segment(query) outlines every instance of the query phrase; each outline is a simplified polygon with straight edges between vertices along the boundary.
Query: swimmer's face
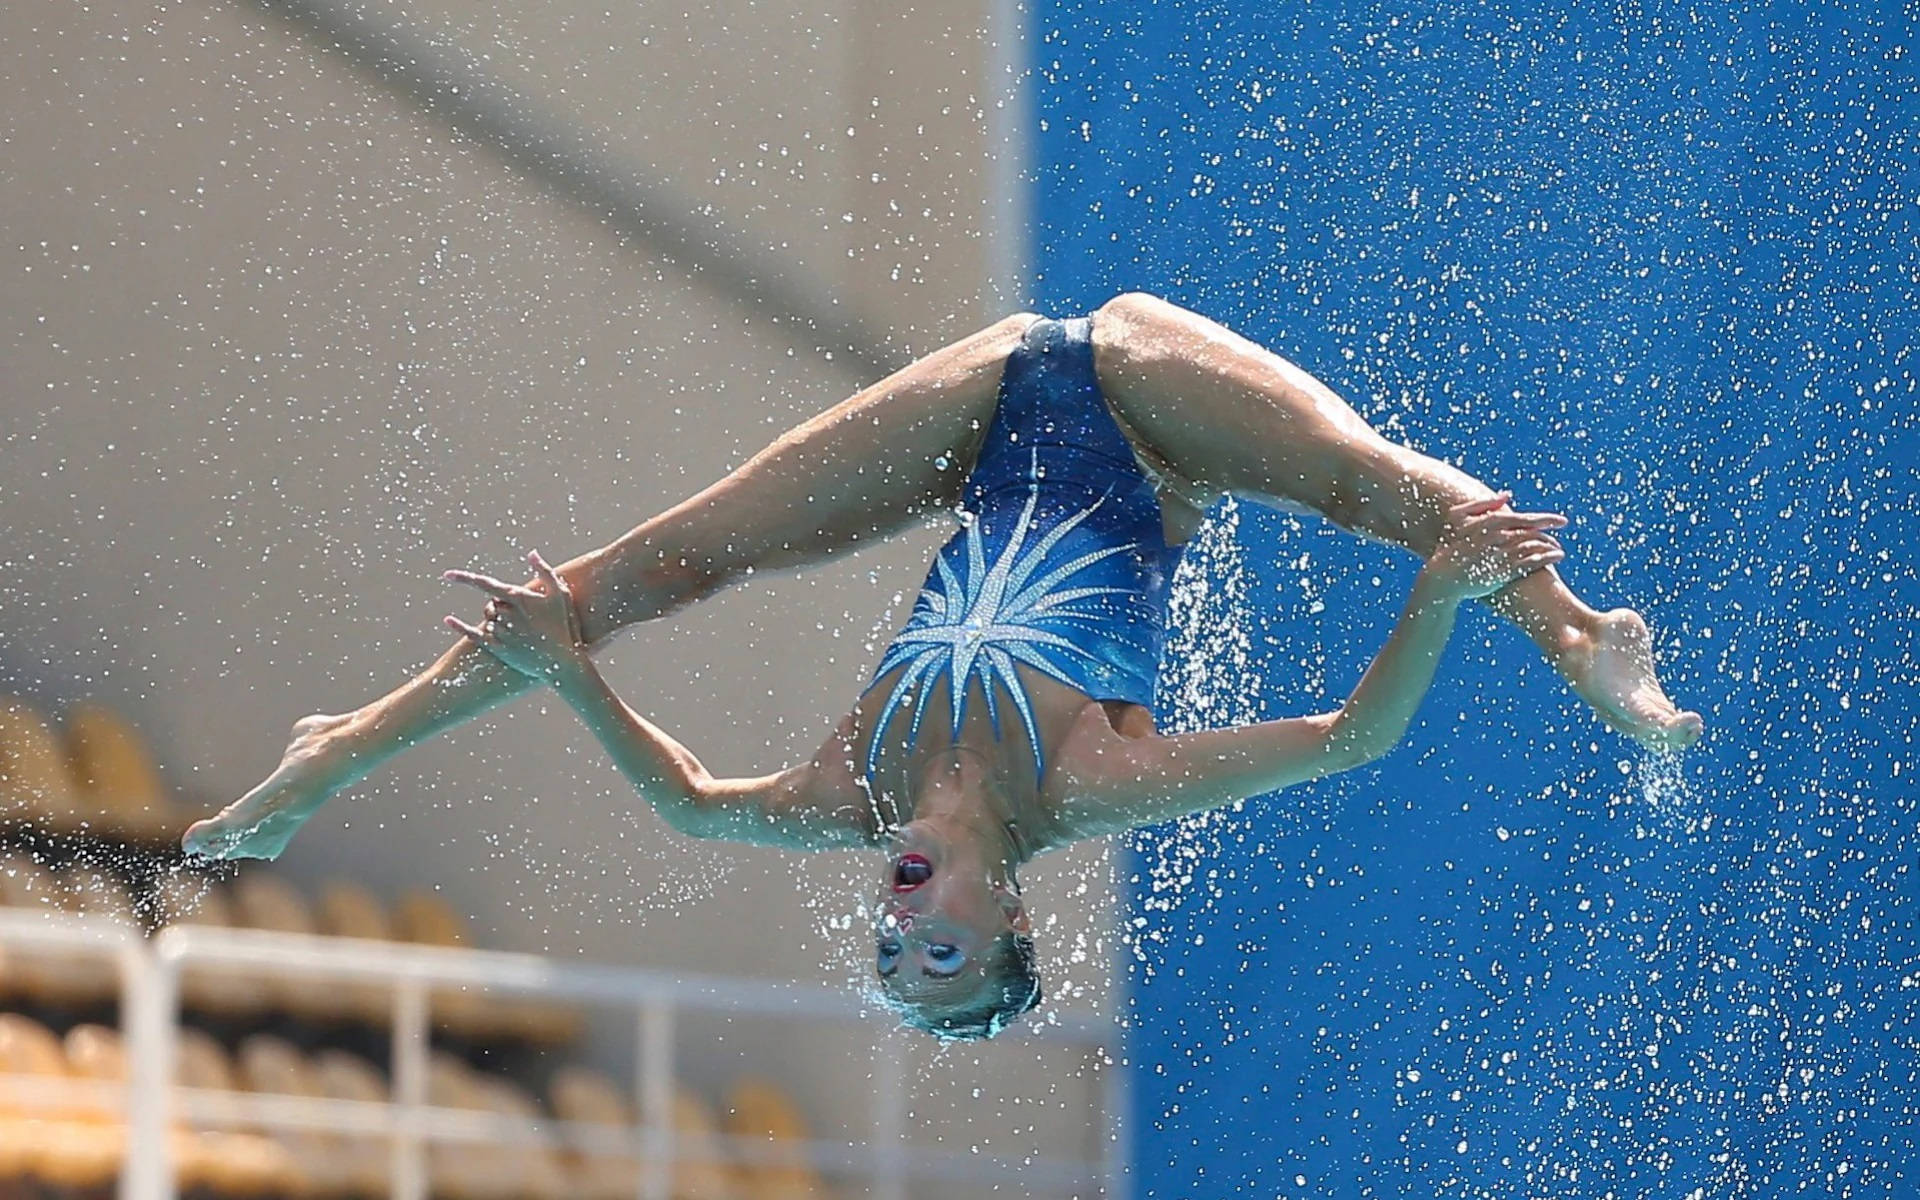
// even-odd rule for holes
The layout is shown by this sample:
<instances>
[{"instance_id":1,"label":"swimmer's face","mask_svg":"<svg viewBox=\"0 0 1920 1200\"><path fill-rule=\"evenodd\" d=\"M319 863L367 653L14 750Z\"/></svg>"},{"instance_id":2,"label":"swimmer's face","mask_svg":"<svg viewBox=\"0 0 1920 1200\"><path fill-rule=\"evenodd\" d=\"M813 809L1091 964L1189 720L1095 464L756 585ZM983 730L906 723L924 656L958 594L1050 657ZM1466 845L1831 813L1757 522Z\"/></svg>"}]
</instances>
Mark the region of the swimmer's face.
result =
<instances>
[{"instance_id":1,"label":"swimmer's face","mask_svg":"<svg viewBox=\"0 0 1920 1200\"><path fill-rule=\"evenodd\" d=\"M992 883L976 854L910 827L904 830L885 868L876 907L875 947L876 967L883 988L895 998L915 1006L959 1007L988 983L996 940L1010 931L1026 934L1031 927L1020 899L1010 888Z\"/></svg>"}]
</instances>

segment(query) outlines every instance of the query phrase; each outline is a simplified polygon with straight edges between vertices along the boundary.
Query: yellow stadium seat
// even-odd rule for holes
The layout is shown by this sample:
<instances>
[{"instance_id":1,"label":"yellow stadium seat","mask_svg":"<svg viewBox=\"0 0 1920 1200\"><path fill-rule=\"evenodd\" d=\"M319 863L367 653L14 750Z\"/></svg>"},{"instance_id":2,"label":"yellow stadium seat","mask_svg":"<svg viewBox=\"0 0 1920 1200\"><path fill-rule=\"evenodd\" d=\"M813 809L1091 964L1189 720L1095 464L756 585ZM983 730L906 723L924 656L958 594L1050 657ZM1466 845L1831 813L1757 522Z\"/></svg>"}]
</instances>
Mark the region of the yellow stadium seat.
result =
<instances>
[{"instance_id":1,"label":"yellow stadium seat","mask_svg":"<svg viewBox=\"0 0 1920 1200\"><path fill-rule=\"evenodd\" d=\"M332 1099L373 1104L387 1103L389 1093L385 1077L377 1067L359 1056L336 1048L316 1052L312 1059L316 1081L323 1094ZM351 1194L359 1196L385 1196L389 1189L389 1142L379 1136L351 1135L339 1138L343 1173Z\"/></svg>"},{"instance_id":2,"label":"yellow stadium seat","mask_svg":"<svg viewBox=\"0 0 1920 1200\"><path fill-rule=\"evenodd\" d=\"M171 1132L176 1182L184 1192L208 1192L225 1197L252 1197L285 1194L299 1189L302 1177L293 1153L270 1134L224 1125L217 1129L196 1131L181 1127ZM179 1086L217 1093L232 1093L230 1112L245 1113L246 1105L236 1064L217 1040L200 1029L181 1028L176 1042L175 1081ZM280 1057L284 1052L270 1045L264 1055L256 1051L256 1072L265 1073L258 1060Z\"/></svg>"},{"instance_id":3,"label":"yellow stadium seat","mask_svg":"<svg viewBox=\"0 0 1920 1200\"><path fill-rule=\"evenodd\" d=\"M21 823L58 832L77 832L85 814L80 808L64 748L35 708L16 698L0 697L0 823Z\"/></svg>"},{"instance_id":4,"label":"yellow stadium seat","mask_svg":"<svg viewBox=\"0 0 1920 1200\"><path fill-rule=\"evenodd\" d=\"M401 940L424 945L447 947L470 947L474 944L465 922L445 900L428 892L414 890L403 895L393 911L393 928ZM482 991L450 988L434 991L431 1002L432 1013L436 1022L455 1034L470 1037L484 1036L494 1031L488 1021L487 1001Z\"/></svg>"},{"instance_id":5,"label":"yellow stadium seat","mask_svg":"<svg viewBox=\"0 0 1920 1200\"><path fill-rule=\"evenodd\" d=\"M380 900L368 889L348 881L334 880L324 886L318 908L320 931L331 936L387 941L395 940L393 923Z\"/></svg>"},{"instance_id":6,"label":"yellow stadium seat","mask_svg":"<svg viewBox=\"0 0 1920 1200\"><path fill-rule=\"evenodd\" d=\"M269 1034L254 1034L241 1041L235 1060L237 1079L254 1093L322 1099L326 1094L316 1066L294 1044ZM351 1177L342 1138L317 1132L269 1131L270 1137L282 1147L293 1181L290 1186L302 1195L331 1196L347 1192Z\"/></svg>"},{"instance_id":7,"label":"yellow stadium seat","mask_svg":"<svg viewBox=\"0 0 1920 1200\"><path fill-rule=\"evenodd\" d=\"M320 932L330 936L385 941L395 940L392 922L378 898L361 886L344 881L331 881L324 887L317 910ZM341 1007L360 1021L384 1027L390 1020L393 1009L393 994L390 988L380 983L343 981L335 985Z\"/></svg>"},{"instance_id":8,"label":"yellow stadium seat","mask_svg":"<svg viewBox=\"0 0 1920 1200\"><path fill-rule=\"evenodd\" d=\"M797 1107L781 1088L769 1080L748 1077L738 1081L728 1094L728 1130L734 1135L748 1137L766 1137L775 1141L790 1142L805 1141L809 1136L808 1128Z\"/></svg>"},{"instance_id":9,"label":"yellow stadium seat","mask_svg":"<svg viewBox=\"0 0 1920 1200\"><path fill-rule=\"evenodd\" d=\"M567 1179L556 1148L548 1139L536 1143L514 1142L501 1144L500 1183L505 1195L533 1200L557 1200L566 1195ZM517 1084L502 1075L479 1073L475 1081L484 1109L498 1115L532 1121L543 1116L537 1102Z\"/></svg>"},{"instance_id":10,"label":"yellow stadium seat","mask_svg":"<svg viewBox=\"0 0 1920 1200\"><path fill-rule=\"evenodd\" d=\"M428 1149L428 1168L434 1195L457 1200L504 1200L511 1190L511 1165L503 1147L466 1142L432 1143ZM489 1100L480 1073L452 1054L436 1050L430 1058L428 1074L428 1103L435 1107L485 1111Z\"/></svg>"},{"instance_id":11,"label":"yellow stadium seat","mask_svg":"<svg viewBox=\"0 0 1920 1200\"><path fill-rule=\"evenodd\" d=\"M252 928L279 932L311 935L319 932L313 908L290 882L268 870L243 871L232 886L234 913L240 924Z\"/></svg>"},{"instance_id":12,"label":"yellow stadium seat","mask_svg":"<svg viewBox=\"0 0 1920 1200\"><path fill-rule=\"evenodd\" d=\"M232 1059L218 1040L206 1032L188 1027L178 1030L175 1061L175 1079L178 1086L213 1091L237 1091L240 1087Z\"/></svg>"},{"instance_id":13,"label":"yellow stadium seat","mask_svg":"<svg viewBox=\"0 0 1920 1200\"><path fill-rule=\"evenodd\" d=\"M564 1122L634 1130L634 1116L618 1086L601 1072L570 1064L555 1071L549 1083L548 1101L555 1115ZM567 1157L573 1193L587 1200L626 1200L638 1193L640 1161L638 1155L576 1149Z\"/></svg>"},{"instance_id":14,"label":"yellow stadium seat","mask_svg":"<svg viewBox=\"0 0 1920 1200\"><path fill-rule=\"evenodd\" d=\"M486 1106L477 1084L477 1072L456 1056L448 1052L435 1050L429 1057L427 1099L431 1106L461 1109L482 1109Z\"/></svg>"},{"instance_id":15,"label":"yellow stadium seat","mask_svg":"<svg viewBox=\"0 0 1920 1200\"><path fill-rule=\"evenodd\" d=\"M738 1189L719 1141L720 1128L705 1103L686 1088L676 1088L672 1110L676 1147L671 1193L676 1200L746 1200L754 1194ZM633 1128L637 1120L636 1110L618 1086L604 1074L585 1067L571 1065L555 1071L548 1090L555 1114L565 1121ZM595 1198L633 1193L643 1158L583 1154L576 1156L575 1177L583 1191L590 1190Z\"/></svg>"},{"instance_id":16,"label":"yellow stadium seat","mask_svg":"<svg viewBox=\"0 0 1920 1200\"><path fill-rule=\"evenodd\" d=\"M568 1005L514 995L495 995L484 991L475 994L472 1006L474 1010L465 1028L471 1035L480 1038L524 1041L549 1049L567 1046L577 1039L586 1024L580 1010Z\"/></svg>"},{"instance_id":17,"label":"yellow stadium seat","mask_svg":"<svg viewBox=\"0 0 1920 1200\"><path fill-rule=\"evenodd\" d=\"M176 1162L180 1162L187 1186L197 1186L217 1196L242 1198L282 1196L304 1190L304 1176L290 1149L275 1138L261 1134L226 1131L211 1131L177 1135Z\"/></svg>"},{"instance_id":18,"label":"yellow stadium seat","mask_svg":"<svg viewBox=\"0 0 1920 1200\"><path fill-rule=\"evenodd\" d=\"M465 922L446 901L428 892L415 890L403 896L394 911L394 928L401 939L421 944L444 946L463 946L472 944Z\"/></svg>"},{"instance_id":19,"label":"yellow stadium seat","mask_svg":"<svg viewBox=\"0 0 1920 1200\"><path fill-rule=\"evenodd\" d=\"M312 1057L314 1079L322 1094L332 1098L367 1103L386 1103L390 1094L383 1071L357 1054L338 1049L322 1049Z\"/></svg>"},{"instance_id":20,"label":"yellow stadium seat","mask_svg":"<svg viewBox=\"0 0 1920 1200\"><path fill-rule=\"evenodd\" d=\"M802 1144L809 1138L808 1128L797 1107L781 1088L769 1080L749 1078L738 1081L728 1095L727 1132L759 1151L741 1164L738 1174L743 1192L760 1200L802 1200L826 1195L825 1187L811 1167Z\"/></svg>"},{"instance_id":21,"label":"yellow stadium seat","mask_svg":"<svg viewBox=\"0 0 1920 1200\"><path fill-rule=\"evenodd\" d=\"M0 1111L0 1195L15 1196L14 1186L27 1177L33 1166L36 1137L41 1122L26 1118L6 1115Z\"/></svg>"},{"instance_id":22,"label":"yellow stadium seat","mask_svg":"<svg viewBox=\"0 0 1920 1200\"><path fill-rule=\"evenodd\" d=\"M42 1124L36 1132L28 1174L57 1189L91 1190L109 1184L118 1173L125 1154L125 1129L123 1125L83 1121L50 1121Z\"/></svg>"},{"instance_id":23,"label":"yellow stadium seat","mask_svg":"<svg viewBox=\"0 0 1920 1200\"><path fill-rule=\"evenodd\" d=\"M91 1188L108 1181L116 1172L124 1148L118 1125L103 1123L98 1105L86 1097L62 1100L0 1082L0 1142L9 1143L0 1153L0 1176L26 1176L59 1188ZM74 1079L61 1040L45 1027L19 1014L0 1014L0 1075L24 1075L26 1084Z\"/></svg>"},{"instance_id":24,"label":"yellow stadium seat","mask_svg":"<svg viewBox=\"0 0 1920 1200\"><path fill-rule=\"evenodd\" d=\"M564 1121L601 1125L631 1126L635 1124L634 1114L617 1084L600 1072L579 1065L567 1065L555 1070L549 1084L549 1099L555 1114Z\"/></svg>"},{"instance_id":25,"label":"yellow stadium seat","mask_svg":"<svg viewBox=\"0 0 1920 1200\"><path fill-rule=\"evenodd\" d=\"M285 1039L269 1034L253 1034L242 1040L235 1056L236 1077L245 1089L256 1093L312 1097L320 1094L318 1079L312 1066L299 1049Z\"/></svg>"},{"instance_id":26,"label":"yellow stadium seat","mask_svg":"<svg viewBox=\"0 0 1920 1200\"><path fill-rule=\"evenodd\" d=\"M140 840L172 840L180 824L144 739L129 722L102 704L86 702L72 706L67 713L65 727L68 761L79 807L109 832Z\"/></svg>"},{"instance_id":27,"label":"yellow stadium seat","mask_svg":"<svg viewBox=\"0 0 1920 1200\"><path fill-rule=\"evenodd\" d=\"M735 1184L732 1172L718 1141L719 1127L705 1102L682 1087L675 1092L673 1114L677 1154L673 1182L674 1200L737 1200L741 1195Z\"/></svg>"},{"instance_id":28,"label":"yellow stadium seat","mask_svg":"<svg viewBox=\"0 0 1920 1200\"><path fill-rule=\"evenodd\" d=\"M114 1087L112 1092L77 1102L72 1111L84 1119L104 1122L124 1120L124 1087L127 1076L127 1065L120 1035L116 1030L96 1024L82 1024L71 1028L62 1040L63 1054L69 1077Z\"/></svg>"},{"instance_id":29,"label":"yellow stadium seat","mask_svg":"<svg viewBox=\"0 0 1920 1200\"><path fill-rule=\"evenodd\" d=\"M283 933L314 935L321 932L316 912L298 890L283 877L267 869L243 872L233 883L234 908L239 921L247 927ZM274 1005L294 1016L318 1022L337 1022L354 1017L358 1011L349 990L332 983L318 986L307 976L289 975L283 979L269 982L268 991Z\"/></svg>"},{"instance_id":30,"label":"yellow stadium seat","mask_svg":"<svg viewBox=\"0 0 1920 1200\"><path fill-rule=\"evenodd\" d=\"M26 1082L65 1079L68 1075L65 1055L59 1038L39 1023L23 1015L12 1013L0 1013L0 1076L15 1075L27 1077ZM44 1118L67 1115L65 1106L53 1105L29 1091L0 1081L0 1117L23 1118Z\"/></svg>"}]
</instances>

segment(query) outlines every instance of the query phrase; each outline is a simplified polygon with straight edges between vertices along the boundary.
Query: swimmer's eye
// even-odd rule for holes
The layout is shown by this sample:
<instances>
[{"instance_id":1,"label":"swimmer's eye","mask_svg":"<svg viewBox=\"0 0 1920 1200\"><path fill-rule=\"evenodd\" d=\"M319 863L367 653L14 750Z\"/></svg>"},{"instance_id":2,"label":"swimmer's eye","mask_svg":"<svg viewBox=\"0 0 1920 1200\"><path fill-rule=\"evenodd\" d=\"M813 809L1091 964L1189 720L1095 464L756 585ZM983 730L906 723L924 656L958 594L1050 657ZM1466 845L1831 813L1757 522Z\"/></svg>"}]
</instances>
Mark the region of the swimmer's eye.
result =
<instances>
[{"instance_id":1,"label":"swimmer's eye","mask_svg":"<svg viewBox=\"0 0 1920 1200\"><path fill-rule=\"evenodd\" d=\"M898 940L887 939L879 942L877 948L877 965L879 973L884 976L892 974L897 967L902 950L901 944Z\"/></svg>"},{"instance_id":2,"label":"swimmer's eye","mask_svg":"<svg viewBox=\"0 0 1920 1200\"><path fill-rule=\"evenodd\" d=\"M933 943L928 945L926 953L934 974L945 976L955 974L965 965L966 958L956 945L942 943Z\"/></svg>"}]
</instances>

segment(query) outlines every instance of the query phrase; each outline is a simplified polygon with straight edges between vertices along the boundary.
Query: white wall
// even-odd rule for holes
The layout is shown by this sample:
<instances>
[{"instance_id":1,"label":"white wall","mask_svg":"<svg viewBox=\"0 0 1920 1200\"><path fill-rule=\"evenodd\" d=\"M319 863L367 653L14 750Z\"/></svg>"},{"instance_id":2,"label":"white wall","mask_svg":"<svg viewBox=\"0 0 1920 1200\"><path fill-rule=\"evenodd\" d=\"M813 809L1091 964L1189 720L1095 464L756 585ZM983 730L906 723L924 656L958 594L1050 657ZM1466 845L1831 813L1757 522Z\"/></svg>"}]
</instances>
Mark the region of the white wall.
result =
<instances>
[{"instance_id":1,"label":"white wall","mask_svg":"<svg viewBox=\"0 0 1920 1200\"><path fill-rule=\"evenodd\" d=\"M436 579L449 564L508 571L529 546L559 558L598 544L726 471L776 433L866 382L785 342L767 323L609 233L250 6L209 0L109 6L34 0L0 10L6 144L0 312L0 688L57 703L92 695L121 705L150 733L180 794L208 808L237 794L270 768L294 717L354 706L429 661L447 642L438 617L475 606ZM984 118L974 80L984 58L973 7L917 11L867 0L726 7L684 19L664 5L504 3L482 10L441 0L417 8L545 105L604 132L609 150L658 170L736 236L777 247L886 332L905 357L983 324ZM474 917L484 944L783 979L853 980L867 967L865 937L839 929L878 868L860 855L802 857L681 840L635 804L595 746L552 702L530 696L510 711L415 752L320 815L281 865L306 880L346 874L388 891L430 883ZM917 586L940 529L804 574L759 582L631 638L607 660L615 684L723 772L767 770L811 749L850 702ZM1051 990L1078 1007L1104 1007L1109 889L1104 847L1086 847L1036 865L1035 908L1059 914L1044 938ZM782 1069L821 1111L866 1078L861 1060L797 1055ZM1018 1045L979 1052L1010 1088L1048 1075L1040 1055ZM705 1059L715 1080L769 1052L744 1036ZM918 1041L889 1034L914 1070L946 1075L979 1056L949 1054L936 1069Z\"/></svg>"}]
</instances>

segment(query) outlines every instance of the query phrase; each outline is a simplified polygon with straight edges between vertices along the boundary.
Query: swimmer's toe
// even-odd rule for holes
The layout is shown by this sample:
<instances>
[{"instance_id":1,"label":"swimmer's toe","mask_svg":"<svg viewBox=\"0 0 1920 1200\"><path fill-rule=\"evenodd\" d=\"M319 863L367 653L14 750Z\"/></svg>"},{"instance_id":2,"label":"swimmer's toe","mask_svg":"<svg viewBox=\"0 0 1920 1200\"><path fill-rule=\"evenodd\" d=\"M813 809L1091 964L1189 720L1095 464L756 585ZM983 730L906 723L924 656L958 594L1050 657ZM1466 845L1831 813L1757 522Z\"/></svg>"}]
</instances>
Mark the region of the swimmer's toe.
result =
<instances>
[{"instance_id":1,"label":"swimmer's toe","mask_svg":"<svg viewBox=\"0 0 1920 1200\"><path fill-rule=\"evenodd\" d=\"M235 828L219 817L198 821L188 829L181 839L182 850L190 858L216 860L250 858L275 859L287 839L268 836L267 827L273 822L269 818L247 827Z\"/></svg>"},{"instance_id":2,"label":"swimmer's toe","mask_svg":"<svg viewBox=\"0 0 1920 1200\"><path fill-rule=\"evenodd\" d=\"M1666 732L1668 745L1676 749L1683 749L1696 743L1704 732L1704 720L1698 712L1684 711L1678 714L1676 719L1667 727Z\"/></svg>"}]
</instances>

